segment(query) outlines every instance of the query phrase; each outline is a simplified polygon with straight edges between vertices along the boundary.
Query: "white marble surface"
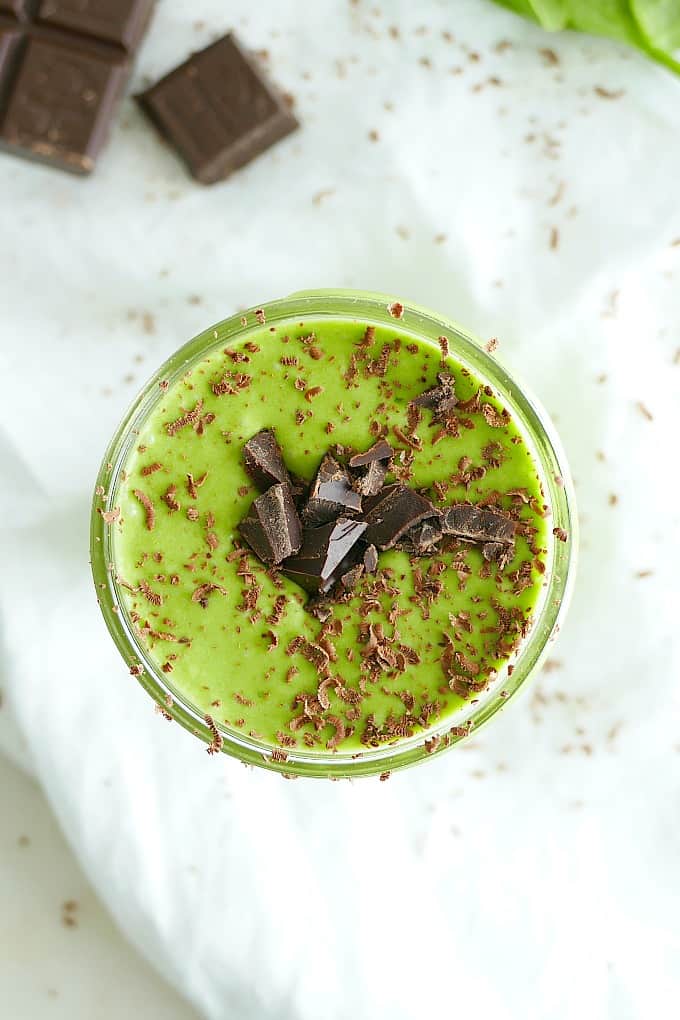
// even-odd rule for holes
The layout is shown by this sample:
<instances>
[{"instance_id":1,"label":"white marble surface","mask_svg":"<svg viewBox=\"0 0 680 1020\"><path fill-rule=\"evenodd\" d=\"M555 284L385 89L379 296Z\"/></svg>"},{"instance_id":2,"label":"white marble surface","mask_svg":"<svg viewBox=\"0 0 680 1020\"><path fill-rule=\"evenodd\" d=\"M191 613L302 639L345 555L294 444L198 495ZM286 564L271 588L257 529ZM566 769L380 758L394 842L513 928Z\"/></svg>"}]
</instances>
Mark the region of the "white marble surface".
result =
<instances>
[{"instance_id":1,"label":"white marble surface","mask_svg":"<svg viewBox=\"0 0 680 1020\"><path fill-rule=\"evenodd\" d=\"M680 216L676 199L680 153L680 82L630 52L569 34L551 40L557 67L541 52L549 41L535 28L480 0L393 0L381 15L375 3L328 0L301 8L299 0L166 2L160 6L136 76L156 75L185 55L187 30L197 46L234 25L253 48L267 47L274 76L296 95L304 130L226 184L207 190L196 187L127 101L111 147L92 181L77 181L5 158L0 159L0 377L4 384L0 439L0 683L22 736L14 749L34 770L85 873L127 936L211 1020L403 1020L448 1009L507 1020L672 1020L680 1000L679 643L677 620L678 521L676 416L680 397ZM504 360L531 383L557 421L576 476L583 540L575 602L548 672L467 748L381 784L290 784L207 756L191 737L159 719L123 669L98 618L87 570L88 498L100 455L125 405L162 357L199 329L239 307L306 287L326 285L379 288L442 310L485 337L498 335ZM36 909L36 933L52 925L64 895L84 899L73 870ZM11 924L0 974L18 960ZM0 712L0 740L9 745L8 708ZM30 983L30 962L11 980ZM80 1005L74 1017L107 1016ZM128 952L112 937L111 959ZM14 910L21 914L20 869ZM111 984L132 995L123 976ZM661 505L650 521L649 496ZM597 87L623 92L610 100Z\"/></svg>"},{"instance_id":2,"label":"white marble surface","mask_svg":"<svg viewBox=\"0 0 680 1020\"><path fill-rule=\"evenodd\" d=\"M2 989L0 1013L4 1020L119 1020L123 1017L162 1017L166 1020L199 1020L194 1010L132 949L114 925L78 865L35 781L0 756L0 801L2 813L0 836L0 985Z\"/></svg>"}]
</instances>

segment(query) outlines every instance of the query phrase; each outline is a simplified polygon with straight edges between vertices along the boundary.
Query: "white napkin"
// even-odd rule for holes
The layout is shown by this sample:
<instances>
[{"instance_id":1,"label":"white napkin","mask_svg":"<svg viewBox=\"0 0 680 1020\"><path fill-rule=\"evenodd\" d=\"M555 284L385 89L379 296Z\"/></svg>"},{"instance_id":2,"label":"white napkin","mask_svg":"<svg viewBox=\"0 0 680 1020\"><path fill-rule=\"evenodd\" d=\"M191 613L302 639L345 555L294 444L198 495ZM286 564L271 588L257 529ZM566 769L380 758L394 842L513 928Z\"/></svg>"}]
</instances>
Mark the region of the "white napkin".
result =
<instances>
[{"instance_id":1,"label":"white napkin","mask_svg":"<svg viewBox=\"0 0 680 1020\"><path fill-rule=\"evenodd\" d=\"M86 182L1 157L0 626L4 746L18 733L76 854L125 933L212 1020L398 1020L468 1011L502 1020L670 1018L680 995L679 857L678 416L680 385L680 229L680 81L625 49L573 35L552 38L482 0L395 0L381 13L371 4L268 0L161 4L136 74L156 76L223 29L235 27L250 46L269 49L272 73L297 96L302 131L223 185L207 190L193 184L129 101L97 175ZM546 672L491 726L463 748L385 783L288 782L206 754L200 742L160 718L123 667L98 616L87 565L89 497L99 458L125 406L164 356L203 327L244 305L321 285L381 289L442 310L485 337L499 336L501 357L538 392L560 427L577 480L583 535L580 573L572 612ZM607 99L596 87L625 94Z\"/></svg>"}]
</instances>

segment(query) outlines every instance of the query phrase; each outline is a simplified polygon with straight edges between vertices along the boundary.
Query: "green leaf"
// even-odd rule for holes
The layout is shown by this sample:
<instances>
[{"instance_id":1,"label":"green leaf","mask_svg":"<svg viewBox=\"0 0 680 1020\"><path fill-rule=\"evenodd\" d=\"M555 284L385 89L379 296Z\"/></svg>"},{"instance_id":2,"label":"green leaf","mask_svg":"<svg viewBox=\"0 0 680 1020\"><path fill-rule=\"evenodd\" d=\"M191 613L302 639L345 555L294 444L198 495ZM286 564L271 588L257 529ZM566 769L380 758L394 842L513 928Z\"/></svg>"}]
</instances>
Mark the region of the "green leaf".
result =
<instances>
[{"instance_id":1,"label":"green leaf","mask_svg":"<svg viewBox=\"0 0 680 1020\"><path fill-rule=\"evenodd\" d=\"M610 38L636 46L644 48L646 42L630 10L628 0L568 0L569 16L569 27L585 32Z\"/></svg>"},{"instance_id":2,"label":"green leaf","mask_svg":"<svg viewBox=\"0 0 680 1020\"><path fill-rule=\"evenodd\" d=\"M680 0L631 0L631 9L643 34L651 47L671 52L676 49L680 48Z\"/></svg>"},{"instance_id":3,"label":"green leaf","mask_svg":"<svg viewBox=\"0 0 680 1020\"><path fill-rule=\"evenodd\" d=\"M538 20L529 0L494 0L497 4L533 20Z\"/></svg>"},{"instance_id":4,"label":"green leaf","mask_svg":"<svg viewBox=\"0 0 680 1020\"><path fill-rule=\"evenodd\" d=\"M525 16L551 30L568 28L610 38L636 47L652 59L680 75L680 62L674 59L672 51L680 46L680 0L493 0L498 4Z\"/></svg>"},{"instance_id":5,"label":"green leaf","mask_svg":"<svg viewBox=\"0 0 680 1020\"><path fill-rule=\"evenodd\" d=\"M551 31L555 31L563 29L567 27L568 17L568 3L563 0L531 0L531 5L540 24L546 29Z\"/></svg>"}]
</instances>

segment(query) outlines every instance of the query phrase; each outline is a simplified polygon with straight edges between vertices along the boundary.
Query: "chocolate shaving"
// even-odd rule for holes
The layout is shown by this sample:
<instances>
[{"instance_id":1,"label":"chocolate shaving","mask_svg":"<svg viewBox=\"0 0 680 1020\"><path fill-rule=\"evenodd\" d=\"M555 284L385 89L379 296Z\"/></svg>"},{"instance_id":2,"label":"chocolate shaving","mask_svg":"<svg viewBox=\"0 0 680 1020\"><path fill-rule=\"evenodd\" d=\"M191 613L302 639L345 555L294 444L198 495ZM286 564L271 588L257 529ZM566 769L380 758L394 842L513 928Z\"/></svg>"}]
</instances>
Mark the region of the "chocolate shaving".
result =
<instances>
[{"instance_id":1,"label":"chocolate shaving","mask_svg":"<svg viewBox=\"0 0 680 1020\"><path fill-rule=\"evenodd\" d=\"M172 484L161 498L168 508L171 513L181 510L181 506L176 497L177 489L176 485Z\"/></svg>"},{"instance_id":2,"label":"chocolate shaving","mask_svg":"<svg viewBox=\"0 0 680 1020\"><path fill-rule=\"evenodd\" d=\"M375 573L378 565L378 553L375 545L370 544L364 553L363 560L365 572L369 574Z\"/></svg>"},{"instance_id":3,"label":"chocolate shaving","mask_svg":"<svg viewBox=\"0 0 680 1020\"><path fill-rule=\"evenodd\" d=\"M139 590L150 603L158 607L162 606L164 601L162 595L153 591L146 580L139 581Z\"/></svg>"},{"instance_id":4,"label":"chocolate shaving","mask_svg":"<svg viewBox=\"0 0 680 1020\"><path fill-rule=\"evenodd\" d=\"M199 399L192 411L188 412L173 422L166 424L166 430L168 435L172 437L179 431L188 425L193 425L199 420L203 407L203 400Z\"/></svg>"},{"instance_id":5,"label":"chocolate shaving","mask_svg":"<svg viewBox=\"0 0 680 1020\"><path fill-rule=\"evenodd\" d=\"M139 489L135 489L133 493L137 500L141 503L145 510L146 516L146 526L148 531L151 532L154 530L155 526L156 517L154 505L150 497Z\"/></svg>"},{"instance_id":6,"label":"chocolate shaving","mask_svg":"<svg viewBox=\"0 0 680 1020\"><path fill-rule=\"evenodd\" d=\"M209 755L213 755L220 752L223 747L223 737L219 732L212 716L206 714L204 717L205 722L209 729L212 735L212 740L206 750Z\"/></svg>"},{"instance_id":7,"label":"chocolate shaving","mask_svg":"<svg viewBox=\"0 0 680 1020\"><path fill-rule=\"evenodd\" d=\"M204 583L195 589L192 595L192 602L200 604L205 610L208 606L209 597L212 592L219 591L223 596L227 594L226 589L217 584L211 583Z\"/></svg>"},{"instance_id":8,"label":"chocolate shaving","mask_svg":"<svg viewBox=\"0 0 680 1020\"><path fill-rule=\"evenodd\" d=\"M500 412L491 404L485 403L481 405L481 412L488 425L495 428L502 428L508 425L510 418L509 413L504 409Z\"/></svg>"}]
</instances>

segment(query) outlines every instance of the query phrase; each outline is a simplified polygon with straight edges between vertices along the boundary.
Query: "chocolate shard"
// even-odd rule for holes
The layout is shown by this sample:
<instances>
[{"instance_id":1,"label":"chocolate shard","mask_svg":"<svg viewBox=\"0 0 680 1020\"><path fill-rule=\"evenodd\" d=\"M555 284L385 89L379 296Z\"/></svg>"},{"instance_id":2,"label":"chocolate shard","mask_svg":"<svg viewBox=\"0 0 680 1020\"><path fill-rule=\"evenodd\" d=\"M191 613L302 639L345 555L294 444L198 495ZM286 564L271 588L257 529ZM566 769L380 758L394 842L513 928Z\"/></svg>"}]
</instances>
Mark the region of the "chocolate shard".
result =
<instances>
[{"instance_id":1,"label":"chocolate shard","mask_svg":"<svg viewBox=\"0 0 680 1020\"><path fill-rule=\"evenodd\" d=\"M430 501L415 491L399 483L395 483L382 489L380 493L368 501L364 519L367 525L365 541L376 545L379 549L386 550L392 548L406 532L426 518L437 517L439 513Z\"/></svg>"},{"instance_id":2,"label":"chocolate shard","mask_svg":"<svg viewBox=\"0 0 680 1020\"><path fill-rule=\"evenodd\" d=\"M369 450L352 456L349 461L349 468L353 470L355 474L353 485L356 492L365 497L377 495L384 483L394 451L391 445L386 440L380 439ZM365 468L360 473L356 470L360 468Z\"/></svg>"},{"instance_id":3,"label":"chocolate shard","mask_svg":"<svg viewBox=\"0 0 680 1020\"><path fill-rule=\"evenodd\" d=\"M382 439L377 442L368 450L363 453L356 454L349 459L349 468L357 468L381 461L389 461L395 452L391 446L386 440Z\"/></svg>"},{"instance_id":4,"label":"chocolate shard","mask_svg":"<svg viewBox=\"0 0 680 1020\"><path fill-rule=\"evenodd\" d=\"M317 597L309 600L306 607L307 611L318 619L321 623L325 623L332 615L332 610L328 601L322 597Z\"/></svg>"},{"instance_id":5,"label":"chocolate shard","mask_svg":"<svg viewBox=\"0 0 680 1020\"><path fill-rule=\"evenodd\" d=\"M384 484L388 469L388 461L382 460L377 460L368 464L363 474L354 481L353 486L356 492L365 497L375 496L379 493Z\"/></svg>"},{"instance_id":6,"label":"chocolate shard","mask_svg":"<svg viewBox=\"0 0 680 1020\"><path fill-rule=\"evenodd\" d=\"M455 380L449 373L438 373L438 379L439 385L430 389L411 401L414 406L429 408L433 410L435 418L445 417L458 402L455 392Z\"/></svg>"},{"instance_id":7,"label":"chocolate shard","mask_svg":"<svg viewBox=\"0 0 680 1020\"><path fill-rule=\"evenodd\" d=\"M510 542L487 542L482 545L482 553L485 560L497 562L502 571L514 557L515 549L514 541Z\"/></svg>"},{"instance_id":8,"label":"chocolate shard","mask_svg":"<svg viewBox=\"0 0 680 1020\"><path fill-rule=\"evenodd\" d=\"M246 470L260 490L265 490L271 486L280 483L291 482L284 463L282 453L274 433L271 429L264 429L255 435L245 444L243 452Z\"/></svg>"},{"instance_id":9,"label":"chocolate shard","mask_svg":"<svg viewBox=\"0 0 680 1020\"><path fill-rule=\"evenodd\" d=\"M443 533L469 542L510 544L514 541L515 529L515 523L498 512L463 503L455 504L444 511L441 517L441 525Z\"/></svg>"},{"instance_id":10,"label":"chocolate shard","mask_svg":"<svg viewBox=\"0 0 680 1020\"><path fill-rule=\"evenodd\" d=\"M353 490L349 473L329 454L325 454L311 487L308 499L303 511L303 520L316 525L330 522L342 514L362 512L362 496Z\"/></svg>"},{"instance_id":11,"label":"chocolate shard","mask_svg":"<svg viewBox=\"0 0 680 1020\"><path fill-rule=\"evenodd\" d=\"M329 591L338 579L350 570L362 550L357 544L368 526L363 522L353 519L340 517L337 520L316 528L307 528L303 533L303 541L298 553L283 564L283 572L302 587L315 594L323 594Z\"/></svg>"},{"instance_id":12,"label":"chocolate shard","mask_svg":"<svg viewBox=\"0 0 680 1020\"><path fill-rule=\"evenodd\" d=\"M368 574L375 573L378 563L378 553L375 545L370 544L364 553L363 560L365 571Z\"/></svg>"},{"instance_id":13,"label":"chocolate shard","mask_svg":"<svg viewBox=\"0 0 680 1020\"><path fill-rule=\"evenodd\" d=\"M407 551L419 556L430 555L435 549L442 537L442 530L438 518L429 518L418 524L405 535L399 544Z\"/></svg>"},{"instance_id":14,"label":"chocolate shard","mask_svg":"<svg viewBox=\"0 0 680 1020\"><path fill-rule=\"evenodd\" d=\"M239 529L242 536L262 561L271 564L278 564L288 557L298 552L302 544L302 528L294 503L289 485L284 482L270 487L267 491L255 499L247 515L241 523Z\"/></svg>"},{"instance_id":15,"label":"chocolate shard","mask_svg":"<svg viewBox=\"0 0 680 1020\"><path fill-rule=\"evenodd\" d=\"M351 591L355 590L364 573L364 566L362 562L352 567L345 573L341 575L340 582L343 588L347 591Z\"/></svg>"},{"instance_id":16,"label":"chocolate shard","mask_svg":"<svg viewBox=\"0 0 680 1020\"><path fill-rule=\"evenodd\" d=\"M194 178L204 184L211 184L224 179L299 127L285 99L267 80L255 60L242 49L233 35L226 35L190 58L142 94L135 98L184 161Z\"/></svg>"}]
</instances>

